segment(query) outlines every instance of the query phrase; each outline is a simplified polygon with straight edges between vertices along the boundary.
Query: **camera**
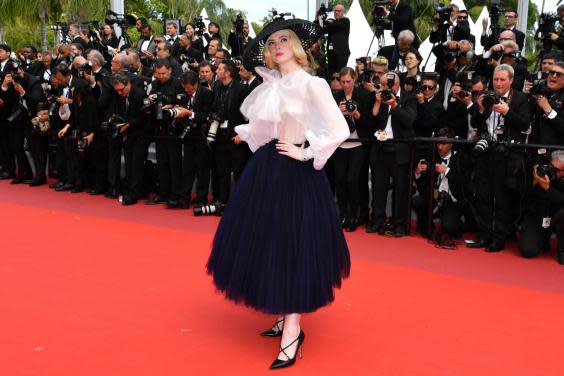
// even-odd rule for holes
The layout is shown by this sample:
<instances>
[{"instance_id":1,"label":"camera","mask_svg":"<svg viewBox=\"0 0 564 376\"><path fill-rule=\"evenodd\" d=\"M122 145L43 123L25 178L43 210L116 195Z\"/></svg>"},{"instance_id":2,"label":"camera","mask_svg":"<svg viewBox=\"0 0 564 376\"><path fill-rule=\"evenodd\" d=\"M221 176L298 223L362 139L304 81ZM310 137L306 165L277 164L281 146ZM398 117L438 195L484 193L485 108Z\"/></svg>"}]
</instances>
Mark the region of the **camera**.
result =
<instances>
[{"instance_id":1,"label":"camera","mask_svg":"<svg viewBox=\"0 0 564 376\"><path fill-rule=\"evenodd\" d=\"M84 78L86 74L88 75L92 75L93 73L93 69L90 61L79 66L78 69L79 76L82 78Z\"/></svg>"},{"instance_id":2,"label":"camera","mask_svg":"<svg viewBox=\"0 0 564 376\"><path fill-rule=\"evenodd\" d=\"M404 80L404 85L408 85L412 87L411 93L412 92L418 94L422 92L422 88L421 81L422 83L422 78L420 74L410 77L406 77L405 82Z\"/></svg>"},{"instance_id":3,"label":"camera","mask_svg":"<svg viewBox=\"0 0 564 376\"><path fill-rule=\"evenodd\" d=\"M345 103L346 110L349 112L353 112L357 110L358 106L358 104L354 101L351 98L349 101L348 99Z\"/></svg>"},{"instance_id":4,"label":"camera","mask_svg":"<svg viewBox=\"0 0 564 376\"><path fill-rule=\"evenodd\" d=\"M528 75L526 79L529 83L530 81L533 85L529 91L529 95L533 96L537 95L549 97L553 94L547 86L547 80L548 74L545 72L538 71L540 72L535 72Z\"/></svg>"},{"instance_id":5,"label":"camera","mask_svg":"<svg viewBox=\"0 0 564 376\"><path fill-rule=\"evenodd\" d=\"M451 24L450 18L453 10L453 6L447 6L443 4L437 4L435 7L435 13L436 11L434 18L435 21L439 22L441 27L447 26Z\"/></svg>"},{"instance_id":6,"label":"camera","mask_svg":"<svg viewBox=\"0 0 564 376\"><path fill-rule=\"evenodd\" d=\"M188 64L192 64L196 62L195 58L189 56L185 54L181 54L180 53L179 58L180 63L184 63L187 62Z\"/></svg>"},{"instance_id":7,"label":"camera","mask_svg":"<svg viewBox=\"0 0 564 376\"><path fill-rule=\"evenodd\" d=\"M538 28L534 38L542 42L542 48L545 52L549 52L552 48L553 43L550 37L550 33L557 33L556 26L559 22L559 18L557 14L553 13L543 13L539 15Z\"/></svg>"},{"instance_id":8,"label":"camera","mask_svg":"<svg viewBox=\"0 0 564 376\"><path fill-rule=\"evenodd\" d=\"M388 73L386 77L387 79L387 89L382 90L381 95L382 101L384 102L389 100L393 98L394 96L392 92L392 87L394 86L395 82L395 75L392 73Z\"/></svg>"},{"instance_id":9,"label":"camera","mask_svg":"<svg viewBox=\"0 0 564 376\"><path fill-rule=\"evenodd\" d=\"M385 7L390 6L390 0L373 0L373 8L371 13L372 15L372 26L375 26L376 32L381 34L385 30L391 30L391 22L388 18L385 11L380 7Z\"/></svg>"},{"instance_id":10,"label":"camera","mask_svg":"<svg viewBox=\"0 0 564 376\"><path fill-rule=\"evenodd\" d=\"M485 109L490 110L492 109L494 105L499 104L501 101L500 96L496 95L494 91L487 91L483 96L482 104Z\"/></svg>"},{"instance_id":11,"label":"camera","mask_svg":"<svg viewBox=\"0 0 564 376\"><path fill-rule=\"evenodd\" d=\"M13 81L21 85L23 81L22 77L20 75L21 64L19 62L15 61L11 61L10 69L9 72L12 76Z\"/></svg>"},{"instance_id":12,"label":"camera","mask_svg":"<svg viewBox=\"0 0 564 376\"><path fill-rule=\"evenodd\" d=\"M122 29L126 29L130 27L135 25L138 19L134 15L128 14L119 14L108 9L107 14L107 18L105 18L105 24L112 25L116 24L122 28Z\"/></svg>"},{"instance_id":13,"label":"camera","mask_svg":"<svg viewBox=\"0 0 564 376\"><path fill-rule=\"evenodd\" d=\"M48 113L49 117L55 116L58 106L58 101L57 103L58 96L55 94L49 94L48 96L47 94Z\"/></svg>"},{"instance_id":14,"label":"camera","mask_svg":"<svg viewBox=\"0 0 564 376\"><path fill-rule=\"evenodd\" d=\"M484 152L489 148L491 141L490 136L486 133L482 133L477 139L477 140L472 149L475 153L480 154Z\"/></svg>"},{"instance_id":15,"label":"camera","mask_svg":"<svg viewBox=\"0 0 564 376\"><path fill-rule=\"evenodd\" d=\"M212 121L211 122L206 139L207 143L210 144L214 142L216 138L218 128L221 121L221 117L216 113L211 113L208 119Z\"/></svg>"},{"instance_id":16,"label":"camera","mask_svg":"<svg viewBox=\"0 0 564 376\"><path fill-rule=\"evenodd\" d=\"M77 143L77 147L79 152L82 153L84 152L88 145L88 141L83 138L87 136L87 132L80 132L79 130L75 129L71 130L69 135L70 139Z\"/></svg>"},{"instance_id":17,"label":"camera","mask_svg":"<svg viewBox=\"0 0 564 376\"><path fill-rule=\"evenodd\" d=\"M113 139L118 137L120 133L120 128L128 121L121 116L117 114L112 114L106 122L101 122L100 129L107 134Z\"/></svg>"},{"instance_id":18,"label":"camera","mask_svg":"<svg viewBox=\"0 0 564 376\"><path fill-rule=\"evenodd\" d=\"M216 204L204 205L197 207L196 206L193 210L194 216L213 215L220 216L223 214L225 207L226 206L220 203Z\"/></svg>"},{"instance_id":19,"label":"camera","mask_svg":"<svg viewBox=\"0 0 564 376\"><path fill-rule=\"evenodd\" d=\"M558 171L559 170L552 165L553 164L541 164L543 165L538 165L537 170L537 175L540 177L548 176L549 180L552 181L556 180Z\"/></svg>"},{"instance_id":20,"label":"camera","mask_svg":"<svg viewBox=\"0 0 564 376\"><path fill-rule=\"evenodd\" d=\"M331 11L331 9L328 9L325 4L326 3L321 3L318 12L318 16L324 21L327 19L328 15L328 11Z\"/></svg>"},{"instance_id":21,"label":"camera","mask_svg":"<svg viewBox=\"0 0 564 376\"><path fill-rule=\"evenodd\" d=\"M243 33L243 27L245 22L241 14L237 14L236 17L235 21L233 23L235 29L235 33L238 35L242 35Z\"/></svg>"}]
</instances>

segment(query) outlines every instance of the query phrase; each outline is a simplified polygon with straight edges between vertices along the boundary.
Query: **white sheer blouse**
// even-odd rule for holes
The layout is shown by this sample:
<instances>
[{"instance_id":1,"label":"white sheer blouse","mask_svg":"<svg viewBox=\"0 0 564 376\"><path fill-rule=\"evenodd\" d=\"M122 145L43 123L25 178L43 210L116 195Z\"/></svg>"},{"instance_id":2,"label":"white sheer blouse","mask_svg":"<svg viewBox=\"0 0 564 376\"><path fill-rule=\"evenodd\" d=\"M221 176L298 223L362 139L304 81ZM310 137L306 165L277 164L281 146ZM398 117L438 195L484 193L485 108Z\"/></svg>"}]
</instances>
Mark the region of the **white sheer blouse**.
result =
<instances>
[{"instance_id":1,"label":"white sheer blouse","mask_svg":"<svg viewBox=\"0 0 564 376\"><path fill-rule=\"evenodd\" d=\"M248 145L253 152L273 139L277 139L295 144L302 144L307 140L309 144L306 154L314 160L314 167L320 170L339 145L350 136L349 128L333 98L329 87L325 80L310 75L303 70L295 71L283 76L276 70L259 67L255 70L263 77L264 82L252 91L241 106L241 113L249 120L249 124L237 126L235 130Z\"/></svg>"}]
</instances>

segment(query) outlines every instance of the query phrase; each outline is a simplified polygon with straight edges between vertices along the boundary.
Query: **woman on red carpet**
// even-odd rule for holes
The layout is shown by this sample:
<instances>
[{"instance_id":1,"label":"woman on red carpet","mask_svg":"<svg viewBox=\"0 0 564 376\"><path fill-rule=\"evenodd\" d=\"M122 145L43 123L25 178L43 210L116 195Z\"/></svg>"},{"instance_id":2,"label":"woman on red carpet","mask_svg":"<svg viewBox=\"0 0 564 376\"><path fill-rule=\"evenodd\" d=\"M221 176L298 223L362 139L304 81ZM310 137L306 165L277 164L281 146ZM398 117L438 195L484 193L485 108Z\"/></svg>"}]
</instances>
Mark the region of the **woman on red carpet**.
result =
<instances>
[{"instance_id":1,"label":"woman on red carpet","mask_svg":"<svg viewBox=\"0 0 564 376\"><path fill-rule=\"evenodd\" d=\"M207 268L216 286L229 299L278 316L273 327L260 334L270 337L281 337L280 350L270 369L292 366L305 337L300 327L301 314L315 311L334 300L333 287L340 287L342 278L348 277L350 270L350 257L328 180L322 168L338 146L350 136L348 127L336 104L326 81L309 75L302 68L307 65L306 50L323 35L320 27L308 21L278 19L269 24L249 45L244 55L244 64L247 70L255 70L265 80L247 97L240 110L249 120L249 124L236 127L236 131L254 153L244 170L231 197L217 230Z\"/></svg>"}]
</instances>

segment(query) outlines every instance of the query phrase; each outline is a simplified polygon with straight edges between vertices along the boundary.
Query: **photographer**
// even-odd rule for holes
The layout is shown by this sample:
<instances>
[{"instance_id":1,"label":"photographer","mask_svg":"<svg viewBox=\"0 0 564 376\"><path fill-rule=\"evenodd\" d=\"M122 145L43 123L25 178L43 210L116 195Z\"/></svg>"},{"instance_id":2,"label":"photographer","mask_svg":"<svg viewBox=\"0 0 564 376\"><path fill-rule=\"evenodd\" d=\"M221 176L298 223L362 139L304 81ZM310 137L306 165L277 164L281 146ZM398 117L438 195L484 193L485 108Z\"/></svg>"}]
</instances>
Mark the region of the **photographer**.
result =
<instances>
[{"instance_id":1,"label":"photographer","mask_svg":"<svg viewBox=\"0 0 564 376\"><path fill-rule=\"evenodd\" d=\"M562 178L564 174L564 150L553 151L550 164L541 166L535 165L533 171L533 185L525 197L525 207L521 224L521 231L519 239L519 250L522 257L531 258L538 256L541 252L550 250L550 238L553 231L557 235L557 261L564 266L564 186Z\"/></svg>"},{"instance_id":2,"label":"photographer","mask_svg":"<svg viewBox=\"0 0 564 376\"><path fill-rule=\"evenodd\" d=\"M125 171L128 188L127 193L122 200L122 205L131 205L136 203L138 199L146 193L142 185L143 180L144 164L147 154L147 143L144 138L146 129L143 111L143 103L144 95L143 91L133 85L130 76L125 73L117 73L110 78L113 91L108 104L107 114L109 115L100 136L109 139L110 144L108 170L109 197L113 198L117 197L117 188L119 184L121 165L122 148L124 149Z\"/></svg>"},{"instance_id":3,"label":"photographer","mask_svg":"<svg viewBox=\"0 0 564 376\"><path fill-rule=\"evenodd\" d=\"M82 51L86 50L88 48L88 44L81 36L81 29L79 25L77 24L70 24L68 34L71 39L71 43L73 44L77 44L81 47Z\"/></svg>"},{"instance_id":4,"label":"photographer","mask_svg":"<svg viewBox=\"0 0 564 376\"><path fill-rule=\"evenodd\" d=\"M137 51L139 55L141 62L144 67L150 67L155 59L156 45L152 34L152 30L151 25L145 24L140 26L141 37L137 44Z\"/></svg>"},{"instance_id":5,"label":"photographer","mask_svg":"<svg viewBox=\"0 0 564 376\"><path fill-rule=\"evenodd\" d=\"M417 116L413 126L416 137L430 137L432 133L440 128L441 122L444 112L444 107L440 100L436 95L439 91L437 75L431 74L426 74L424 73L422 77L421 86L417 87L414 92L417 102Z\"/></svg>"},{"instance_id":6,"label":"photographer","mask_svg":"<svg viewBox=\"0 0 564 376\"><path fill-rule=\"evenodd\" d=\"M208 190L210 179L210 151L206 144L206 138L209 127L207 121L214 99L213 92L200 84L199 76L191 70L182 74L181 79L184 91L188 98L186 107L176 106L177 112L176 119L185 122L185 135L183 139L184 146L182 178L182 192L178 201L171 200L167 203L169 207L189 208L192 190L195 181L197 179L195 205L208 205Z\"/></svg>"},{"instance_id":7,"label":"photographer","mask_svg":"<svg viewBox=\"0 0 564 376\"><path fill-rule=\"evenodd\" d=\"M546 82L546 87L537 89L536 87L531 88L533 101L536 105L534 112L534 119L532 133L530 137L530 142L538 144L564 145L564 62L559 61L549 70Z\"/></svg>"},{"instance_id":8,"label":"photographer","mask_svg":"<svg viewBox=\"0 0 564 376\"><path fill-rule=\"evenodd\" d=\"M228 37L228 44L231 48L231 55L234 57L242 57L245 50L248 44L252 39L249 35L249 25L248 21L242 19L239 14L233 22L233 26Z\"/></svg>"},{"instance_id":9,"label":"photographer","mask_svg":"<svg viewBox=\"0 0 564 376\"><path fill-rule=\"evenodd\" d=\"M201 52L192 46L192 40L186 35L184 34L179 37L179 43L180 47L176 56L176 58L182 66L182 71L185 72L189 70L197 71L199 63L203 60L203 56Z\"/></svg>"},{"instance_id":10,"label":"photographer","mask_svg":"<svg viewBox=\"0 0 564 376\"><path fill-rule=\"evenodd\" d=\"M517 90L522 90L528 73L527 68L527 61L521 56L516 43L512 40L505 40L510 38L514 38L514 34L510 31L503 31L500 35L501 42L491 47L488 51L484 53L482 59L478 59L478 63L476 66L476 72L489 80L491 89L493 72L496 67L502 64L510 65L514 71L513 88Z\"/></svg>"},{"instance_id":11,"label":"photographer","mask_svg":"<svg viewBox=\"0 0 564 376\"><path fill-rule=\"evenodd\" d=\"M468 13L465 11L459 11L459 6L452 4L448 6L437 6L435 15L433 17L433 28L430 37L430 42L434 44L437 43L443 44L447 42L454 41L467 40L473 38L468 21Z\"/></svg>"},{"instance_id":12,"label":"photographer","mask_svg":"<svg viewBox=\"0 0 564 376\"><path fill-rule=\"evenodd\" d=\"M437 61L441 61L443 64L436 64L436 70L440 76L440 80L439 84L442 89L439 91L438 95L445 109L447 108L449 96L453 85L456 81L457 75L473 70L473 60L474 56L473 45L467 40L462 40L460 41L453 41L447 42L445 46L440 47L434 51L438 52Z\"/></svg>"},{"instance_id":13,"label":"photographer","mask_svg":"<svg viewBox=\"0 0 564 376\"><path fill-rule=\"evenodd\" d=\"M213 90L215 81L215 70L212 64L208 61L204 60L199 64L198 71L199 76L201 81L208 89Z\"/></svg>"},{"instance_id":14,"label":"photographer","mask_svg":"<svg viewBox=\"0 0 564 376\"><path fill-rule=\"evenodd\" d=\"M476 154L474 184L476 192L476 215L480 231L477 241L466 245L471 248L486 248L486 252L497 252L504 249L506 239L512 230L512 223L517 217L515 202L520 202L526 181L524 151L498 142L507 142L524 143L530 127L530 117L527 95L512 88L514 69L505 63L496 67L493 76L494 91L482 94L478 100L479 110L472 113L472 126L477 130L478 140L474 148Z\"/></svg>"},{"instance_id":15,"label":"photographer","mask_svg":"<svg viewBox=\"0 0 564 376\"><path fill-rule=\"evenodd\" d=\"M156 48L157 58L160 60L167 60L171 67L172 77L179 78L183 71L181 66L179 62L172 56L172 49L170 45L164 42L162 43L158 43Z\"/></svg>"},{"instance_id":16,"label":"photographer","mask_svg":"<svg viewBox=\"0 0 564 376\"><path fill-rule=\"evenodd\" d=\"M346 66L350 55L349 43L350 25L350 20L345 15L345 7L340 4L334 5L334 13L335 19L326 19L323 26L325 31L328 35L327 42L327 54L329 75L340 72L341 69ZM316 19L319 19L320 15L319 9L316 15Z\"/></svg>"},{"instance_id":17,"label":"photographer","mask_svg":"<svg viewBox=\"0 0 564 376\"><path fill-rule=\"evenodd\" d=\"M219 24L213 21L211 21L208 26L208 31L204 32L203 36L205 40L208 45L214 39L219 41L218 48L221 47L222 43L221 28Z\"/></svg>"},{"instance_id":18,"label":"photographer","mask_svg":"<svg viewBox=\"0 0 564 376\"><path fill-rule=\"evenodd\" d=\"M86 81L77 79L70 91L72 98L70 105L71 118L67 120L61 130L58 131L57 136L63 140L68 175L67 176L66 184L61 188L56 188L57 191L66 191L70 190L73 193L83 192L86 181L86 174L84 154L86 147L93 142L94 136L94 131L99 127L96 101L89 85Z\"/></svg>"},{"instance_id":19,"label":"photographer","mask_svg":"<svg viewBox=\"0 0 564 376\"><path fill-rule=\"evenodd\" d=\"M53 61L52 58L51 52L46 50L41 52L41 58L34 62L27 72L39 78L42 82L46 83L50 83L52 64Z\"/></svg>"},{"instance_id":20,"label":"photographer","mask_svg":"<svg viewBox=\"0 0 564 376\"><path fill-rule=\"evenodd\" d=\"M31 139L31 118L35 116L37 112L37 106L43 99L43 92L39 80L24 71L19 62L12 61L9 69L4 76L0 91L0 97L8 110L6 120L9 128L8 133L10 140L10 149L17 164L17 175L11 182L12 184L31 183L33 178L32 174L32 170L24 149L24 141L27 137L29 143Z\"/></svg>"},{"instance_id":21,"label":"photographer","mask_svg":"<svg viewBox=\"0 0 564 376\"><path fill-rule=\"evenodd\" d=\"M153 199L146 201L146 204L152 205L156 204L165 203L169 200L179 200L182 189L182 182L181 178L182 170L182 145L177 137L170 137L169 133L172 123L172 119L166 115L165 109L176 104L178 95L184 92L181 82L176 78L172 76L172 69L168 60L162 59L158 59L155 64L154 71L154 79L149 96L151 115L151 120L153 123L156 136L155 142L156 146L157 165L159 181L159 190L157 194Z\"/></svg>"},{"instance_id":22,"label":"photographer","mask_svg":"<svg viewBox=\"0 0 564 376\"><path fill-rule=\"evenodd\" d=\"M359 188L361 168L366 158L366 150L360 142L343 142L336 150L333 158L334 162L337 200L344 230L348 232L355 231L359 224L358 216L360 193ZM340 70L339 77L342 90L335 95L335 99L348 125L351 134L350 138L359 138L359 131L365 134L361 137L370 137L370 132L365 132L371 119L371 105L369 95L364 89L355 87L357 75L353 69L346 67Z\"/></svg>"},{"instance_id":23,"label":"photographer","mask_svg":"<svg viewBox=\"0 0 564 376\"><path fill-rule=\"evenodd\" d=\"M419 45L419 39L417 35L413 17L413 12L409 4L400 3L400 0L389 0L389 9L384 6L378 6L391 22L392 24L392 36L397 40L401 32L405 30L410 30L414 36L413 45L416 49Z\"/></svg>"},{"instance_id":24,"label":"photographer","mask_svg":"<svg viewBox=\"0 0 564 376\"><path fill-rule=\"evenodd\" d=\"M415 49L415 34L409 30L402 30L398 35L396 39L396 43L397 44L383 47L378 51L378 56L382 56L386 58L388 62L388 69L391 71L401 72L405 72L406 68L404 64L403 58L408 51Z\"/></svg>"},{"instance_id":25,"label":"photographer","mask_svg":"<svg viewBox=\"0 0 564 376\"><path fill-rule=\"evenodd\" d=\"M191 46L202 54L203 54L204 50L204 47L202 39L200 36L200 34L196 32L196 27L194 23L188 23L185 28L185 34L191 42ZM203 25L203 21L199 20L196 21L201 22L202 22ZM204 26L205 28L205 23Z\"/></svg>"},{"instance_id":26,"label":"photographer","mask_svg":"<svg viewBox=\"0 0 564 376\"><path fill-rule=\"evenodd\" d=\"M6 120L6 118L11 114L11 110L9 103L0 98L0 166L2 167L2 171L0 175L0 179L13 179L15 175L15 158L10 146L10 127ZM5 44L0 44L0 81L3 81L5 76L11 69L11 60L10 62L11 48Z\"/></svg>"},{"instance_id":27,"label":"photographer","mask_svg":"<svg viewBox=\"0 0 564 376\"><path fill-rule=\"evenodd\" d=\"M447 109L442 119L443 123L454 131L456 136L462 139L475 140L477 134L471 123L471 114L479 109L478 102L479 98L487 90L487 82L485 78L475 75L470 79L467 77L458 77L452 88L448 103Z\"/></svg>"},{"instance_id":28,"label":"photographer","mask_svg":"<svg viewBox=\"0 0 564 376\"><path fill-rule=\"evenodd\" d=\"M96 99L100 98L102 91L112 89L107 81L110 74L110 72L104 67L106 63L102 54L96 50L92 50L87 54L88 60L86 65L79 66L79 77L85 79L90 85L93 91L93 93Z\"/></svg>"},{"instance_id":29,"label":"photographer","mask_svg":"<svg viewBox=\"0 0 564 376\"><path fill-rule=\"evenodd\" d=\"M170 46L170 51L172 56L177 56L180 47L179 43L178 26L175 22L168 22L166 25L166 34L164 37L166 44ZM157 52L158 55L158 49Z\"/></svg>"},{"instance_id":30,"label":"photographer","mask_svg":"<svg viewBox=\"0 0 564 376\"><path fill-rule=\"evenodd\" d=\"M372 115L377 117L376 122L377 131L374 135L379 142L373 145L370 154L370 166L372 173L372 179L373 195L372 199L373 211L373 220L366 226L366 231L370 233L376 232L383 234L388 231L395 236L399 237L407 235L409 176L410 144L404 143L385 142L394 139L407 139L415 136L413 126L416 116L416 99L401 89L398 75L391 71L380 79L381 90L376 91L376 99L372 111ZM393 206L392 218L390 223L386 224L386 207L390 177L392 178Z\"/></svg>"},{"instance_id":31,"label":"photographer","mask_svg":"<svg viewBox=\"0 0 564 376\"><path fill-rule=\"evenodd\" d=\"M417 232L429 238L435 232L433 223L429 234L429 214L429 175L433 174L434 178L433 195L433 211L439 217L441 232L451 238L461 238L463 231L463 225L462 218L467 211L465 207L467 203L466 197L469 196L468 188L470 181L471 169L470 158L460 151L454 150L451 143L436 143L436 151L439 158L430 172L427 160L419 160L415 170L415 181L419 195L412 198L412 207L417 217ZM440 128L437 133L436 137L449 139L454 137L454 131L448 128Z\"/></svg>"},{"instance_id":32,"label":"photographer","mask_svg":"<svg viewBox=\"0 0 564 376\"><path fill-rule=\"evenodd\" d=\"M223 204L227 203L229 197L231 176L233 170L236 182L244 166L241 162L248 153L248 148L247 144L242 142L240 138L234 131L235 126L245 123L245 119L240 111L240 107L246 95L247 91L245 87L234 78L236 75L236 66L230 61L223 61L218 67L216 72L217 78L219 83L214 91L214 100L211 112L219 123L215 140L212 145L212 152L217 173L217 192L214 188L214 201L218 201Z\"/></svg>"},{"instance_id":33,"label":"photographer","mask_svg":"<svg viewBox=\"0 0 564 376\"><path fill-rule=\"evenodd\" d=\"M512 9L507 9L504 14L504 27L499 32L508 31L512 31L515 37L515 41L518 45L519 51L523 51L525 39L525 34L516 28L518 17L516 10ZM492 47L491 42L488 46L488 38L486 34L488 26L488 18L484 18L482 22L483 30L481 38L481 43L486 50Z\"/></svg>"}]
</instances>

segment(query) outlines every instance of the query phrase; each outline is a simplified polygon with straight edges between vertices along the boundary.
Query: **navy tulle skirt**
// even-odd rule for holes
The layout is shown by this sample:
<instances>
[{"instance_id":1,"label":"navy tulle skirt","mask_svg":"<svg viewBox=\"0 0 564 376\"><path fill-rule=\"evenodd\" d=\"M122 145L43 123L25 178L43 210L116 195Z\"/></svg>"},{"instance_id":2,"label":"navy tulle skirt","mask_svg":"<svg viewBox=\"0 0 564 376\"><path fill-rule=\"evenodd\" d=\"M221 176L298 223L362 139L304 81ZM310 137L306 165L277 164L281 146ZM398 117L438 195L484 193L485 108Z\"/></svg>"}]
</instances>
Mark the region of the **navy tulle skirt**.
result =
<instances>
[{"instance_id":1,"label":"navy tulle skirt","mask_svg":"<svg viewBox=\"0 0 564 376\"><path fill-rule=\"evenodd\" d=\"M340 287L342 278L348 277L350 270L350 256L337 213L336 207L325 172L314 169L312 161L304 163L279 154L273 141L255 151L245 168L229 201L214 238L212 251L207 266L208 273L212 275L215 285L230 300L247 305L263 312L279 314L312 312L334 300L333 287Z\"/></svg>"}]
</instances>

